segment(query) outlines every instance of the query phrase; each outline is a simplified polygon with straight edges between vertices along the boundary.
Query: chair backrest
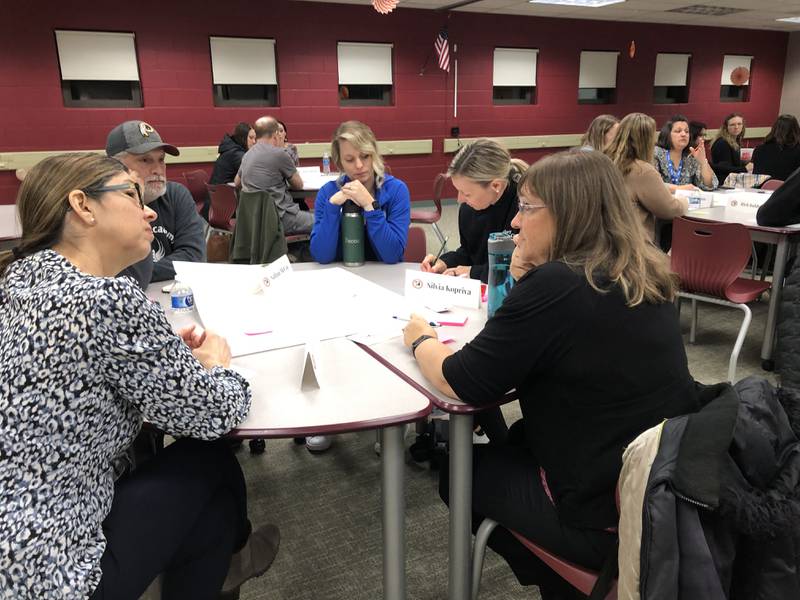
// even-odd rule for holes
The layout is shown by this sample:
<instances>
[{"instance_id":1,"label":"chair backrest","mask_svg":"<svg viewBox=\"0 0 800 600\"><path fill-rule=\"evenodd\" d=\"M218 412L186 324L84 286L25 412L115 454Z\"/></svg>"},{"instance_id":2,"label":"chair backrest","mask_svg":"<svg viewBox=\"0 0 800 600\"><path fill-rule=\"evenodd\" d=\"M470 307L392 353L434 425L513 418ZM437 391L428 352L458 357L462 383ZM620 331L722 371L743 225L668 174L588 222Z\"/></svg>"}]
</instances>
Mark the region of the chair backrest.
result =
<instances>
[{"instance_id":1,"label":"chair backrest","mask_svg":"<svg viewBox=\"0 0 800 600\"><path fill-rule=\"evenodd\" d=\"M206 171L199 169L183 173L187 183L187 186L195 202L198 212L201 211L205 203L207 191L206 186L210 177Z\"/></svg>"},{"instance_id":2,"label":"chair backrest","mask_svg":"<svg viewBox=\"0 0 800 600\"><path fill-rule=\"evenodd\" d=\"M206 184L206 188L210 198L209 219L209 225L214 228L228 231L232 231L231 219L237 207L237 199L234 187L227 184L218 184L212 185Z\"/></svg>"},{"instance_id":3,"label":"chair backrest","mask_svg":"<svg viewBox=\"0 0 800 600\"><path fill-rule=\"evenodd\" d=\"M441 200L445 183L447 179L447 175L443 173L438 173L434 181L433 190L433 201L437 212L441 217L442 211L442 205Z\"/></svg>"},{"instance_id":4,"label":"chair backrest","mask_svg":"<svg viewBox=\"0 0 800 600\"><path fill-rule=\"evenodd\" d=\"M403 257L404 262L412 262L421 263L427 254L426 238L424 230L420 227L413 226L409 228L407 245L406 246Z\"/></svg>"},{"instance_id":5,"label":"chair backrest","mask_svg":"<svg viewBox=\"0 0 800 600\"><path fill-rule=\"evenodd\" d=\"M760 189L773 191L777 189L782 185L783 185L784 181L779 179L769 179L762 185Z\"/></svg>"},{"instance_id":6,"label":"chair backrest","mask_svg":"<svg viewBox=\"0 0 800 600\"><path fill-rule=\"evenodd\" d=\"M746 266L751 255L751 238L745 226L737 223L711 223L694 221L681 217L673 220L673 229L671 259L672 268L680 278L682 291L707 294L725 299L728 287L739 277Z\"/></svg>"}]
</instances>

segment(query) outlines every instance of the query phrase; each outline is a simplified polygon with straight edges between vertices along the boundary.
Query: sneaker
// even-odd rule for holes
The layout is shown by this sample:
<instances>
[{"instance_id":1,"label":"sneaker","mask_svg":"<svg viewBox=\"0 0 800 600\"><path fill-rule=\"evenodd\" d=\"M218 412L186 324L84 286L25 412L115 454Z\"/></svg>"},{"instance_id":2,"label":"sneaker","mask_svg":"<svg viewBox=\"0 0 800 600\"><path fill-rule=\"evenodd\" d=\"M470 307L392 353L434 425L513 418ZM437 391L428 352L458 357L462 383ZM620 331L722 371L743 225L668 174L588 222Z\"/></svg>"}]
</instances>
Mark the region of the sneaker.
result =
<instances>
[{"instance_id":1,"label":"sneaker","mask_svg":"<svg viewBox=\"0 0 800 600\"><path fill-rule=\"evenodd\" d=\"M478 432L473 431L472 440L473 444L488 444L489 442L488 436L482 431Z\"/></svg>"},{"instance_id":2,"label":"sneaker","mask_svg":"<svg viewBox=\"0 0 800 600\"><path fill-rule=\"evenodd\" d=\"M280 540L280 532L277 526L271 524L267 524L252 532L243 548L231 558L230 567L221 591L222 597L236 597L239 587L248 580L263 575L269 568L273 562L278 551Z\"/></svg>"},{"instance_id":3,"label":"sneaker","mask_svg":"<svg viewBox=\"0 0 800 600\"><path fill-rule=\"evenodd\" d=\"M332 443L332 436L317 435L317 436L306 437L305 441L306 447L310 452L323 452L329 449Z\"/></svg>"}]
</instances>

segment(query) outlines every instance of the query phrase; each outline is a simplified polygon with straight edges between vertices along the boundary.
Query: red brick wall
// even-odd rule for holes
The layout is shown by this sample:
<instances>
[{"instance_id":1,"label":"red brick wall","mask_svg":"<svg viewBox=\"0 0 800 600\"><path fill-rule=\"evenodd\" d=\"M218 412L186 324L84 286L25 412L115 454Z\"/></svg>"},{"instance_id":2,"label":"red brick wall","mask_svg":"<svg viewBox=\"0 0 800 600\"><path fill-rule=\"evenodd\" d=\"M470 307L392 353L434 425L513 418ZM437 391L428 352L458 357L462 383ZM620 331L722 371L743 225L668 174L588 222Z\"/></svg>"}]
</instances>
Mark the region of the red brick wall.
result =
<instances>
[{"instance_id":1,"label":"red brick wall","mask_svg":"<svg viewBox=\"0 0 800 600\"><path fill-rule=\"evenodd\" d=\"M366 121L382 139L434 138L434 155L389 157L392 173L408 182L414 199L429 198L433 176L445 167L450 157L442 153L442 140L456 124L464 137L577 133L600 111L623 115L634 110L652 114L660 124L675 109L713 125L733 108L742 110L750 126L769 126L779 108L787 38L785 33L714 28L455 13L449 19L450 42L458 44L459 76L459 114L453 120L453 78L438 70L432 56L423 76L418 73L446 16L435 12L400 8L384 17L367 6L324 4L278 0L258 4L242 0L209 3L144 0L126 5L88 0L78 3L59 3L31 0L4 6L0 36L0 152L102 148L109 128L126 119L142 118L153 124L168 142L178 145L212 145L239 120L253 120L268 111L285 121L294 141L326 141L338 123L351 117ZM145 108L132 110L63 108L61 97L54 28L135 32ZM215 108L212 99L208 35L275 37L281 106L274 109ZM395 106L345 109L338 107L336 41L393 42L394 46ZM492 106L492 50L496 45L539 48L537 105L526 106ZM619 50L617 104L599 107L576 104L580 50ZM668 51L692 53L689 104L674 106L651 104L655 54ZM751 101L737 105L719 103L719 80L723 54L753 54ZM0 204L13 202L17 186L13 173L0 171ZM546 152L525 150L517 155L531 162ZM630 60L627 50L632 39L636 41L636 58ZM172 174L191 169L192 165L175 165Z\"/></svg>"}]
</instances>

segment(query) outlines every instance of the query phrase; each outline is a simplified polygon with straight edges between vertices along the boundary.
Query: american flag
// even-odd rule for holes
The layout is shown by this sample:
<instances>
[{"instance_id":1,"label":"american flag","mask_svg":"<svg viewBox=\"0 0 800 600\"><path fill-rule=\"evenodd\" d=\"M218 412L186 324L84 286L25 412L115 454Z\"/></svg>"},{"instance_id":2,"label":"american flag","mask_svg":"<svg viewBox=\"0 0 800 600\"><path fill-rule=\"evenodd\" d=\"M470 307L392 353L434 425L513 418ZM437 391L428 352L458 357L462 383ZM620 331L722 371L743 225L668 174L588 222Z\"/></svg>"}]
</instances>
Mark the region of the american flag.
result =
<instances>
[{"instance_id":1,"label":"american flag","mask_svg":"<svg viewBox=\"0 0 800 600\"><path fill-rule=\"evenodd\" d=\"M449 46L446 27L439 32L434 44L434 48L438 57L438 67L449 73L450 60L449 53Z\"/></svg>"}]
</instances>

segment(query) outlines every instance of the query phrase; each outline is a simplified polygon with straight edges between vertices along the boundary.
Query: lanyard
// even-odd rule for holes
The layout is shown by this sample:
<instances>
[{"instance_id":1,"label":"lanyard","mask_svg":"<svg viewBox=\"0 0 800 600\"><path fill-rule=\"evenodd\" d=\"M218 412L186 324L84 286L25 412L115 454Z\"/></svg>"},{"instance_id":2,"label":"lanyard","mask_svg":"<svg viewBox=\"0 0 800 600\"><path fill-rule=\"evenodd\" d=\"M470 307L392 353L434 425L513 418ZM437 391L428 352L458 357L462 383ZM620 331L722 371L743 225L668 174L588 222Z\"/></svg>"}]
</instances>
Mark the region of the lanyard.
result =
<instances>
[{"instance_id":1,"label":"lanyard","mask_svg":"<svg viewBox=\"0 0 800 600\"><path fill-rule=\"evenodd\" d=\"M675 170L671 158L669 151L666 151L666 156L668 168L670 179L672 184L678 185L680 181L681 176L683 167L683 156L680 161L677 172Z\"/></svg>"}]
</instances>

